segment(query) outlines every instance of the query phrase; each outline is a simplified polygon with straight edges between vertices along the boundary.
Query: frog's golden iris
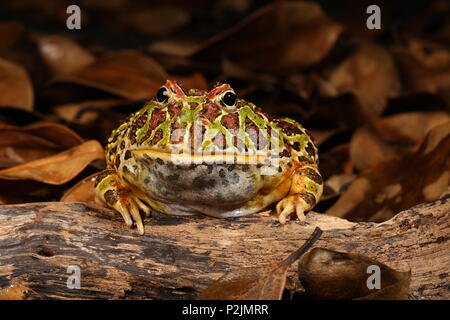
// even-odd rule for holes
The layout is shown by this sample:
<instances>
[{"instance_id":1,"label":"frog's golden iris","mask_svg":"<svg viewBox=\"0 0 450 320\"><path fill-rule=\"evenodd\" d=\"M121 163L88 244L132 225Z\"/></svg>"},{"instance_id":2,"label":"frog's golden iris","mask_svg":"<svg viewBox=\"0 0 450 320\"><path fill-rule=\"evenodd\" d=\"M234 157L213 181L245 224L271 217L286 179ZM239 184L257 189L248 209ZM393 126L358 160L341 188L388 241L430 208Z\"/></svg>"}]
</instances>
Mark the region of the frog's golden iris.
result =
<instances>
[{"instance_id":1,"label":"frog's golden iris","mask_svg":"<svg viewBox=\"0 0 450 320\"><path fill-rule=\"evenodd\" d=\"M96 200L120 212L127 225L135 223L140 233L145 233L140 211L149 214L152 209L168 214L181 215L203 214L216 217L235 217L257 212L276 202L276 209L281 223L285 223L287 217L294 212L301 221L305 218L304 212L312 209L319 200L323 187L322 179L317 167L318 161L317 149L303 127L293 119L272 117L250 103L237 98L233 89L227 84L218 85L209 91L194 89L186 90L174 81L169 81L156 93L156 100L148 102L142 109L130 116L128 120L111 133L106 150L107 167L96 179ZM262 174L261 162L239 161L242 151L251 154L264 152L273 157L273 143L275 137L277 144L278 170L272 174ZM179 161L187 153L177 154L180 148L189 150L191 162ZM196 143L195 129L200 127L201 143ZM206 153L209 158L198 158ZM224 162L223 151L237 150L225 153Z\"/></svg>"}]
</instances>

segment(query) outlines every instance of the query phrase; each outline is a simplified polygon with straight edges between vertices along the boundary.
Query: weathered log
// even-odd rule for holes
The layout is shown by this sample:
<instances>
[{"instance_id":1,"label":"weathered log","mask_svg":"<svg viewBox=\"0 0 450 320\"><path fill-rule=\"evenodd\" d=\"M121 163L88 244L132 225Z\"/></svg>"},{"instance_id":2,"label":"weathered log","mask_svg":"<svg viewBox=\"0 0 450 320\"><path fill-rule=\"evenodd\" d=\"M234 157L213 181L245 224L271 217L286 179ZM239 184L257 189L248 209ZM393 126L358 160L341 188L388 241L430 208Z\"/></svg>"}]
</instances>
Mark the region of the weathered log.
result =
<instances>
[{"instance_id":1,"label":"weathered log","mask_svg":"<svg viewBox=\"0 0 450 320\"><path fill-rule=\"evenodd\" d=\"M180 217L157 215L145 221L145 235L141 236L126 227L119 216L110 216L97 207L82 203L37 203L18 205L0 206L0 288L11 284L22 285L31 289L30 298L85 299L176 299L195 298L198 292L231 268L278 262L300 246L309 237L315 226L319 226L324 232L316 246L340 251L364 254L400 271L411 271L411 296L420 299L449 299L450 285L449 269L450 265L449 233L450 193L435 202L419 205L400 213L385 223L352 223L339 218L313 213L308 214L307 223L290 222L281 226L273 216L259 214L233 219L217 219L206 217ZM71 289L67 287L68 269L72 265L79 266L81 273L81 289ZM296 263L288 274L291 279L296 276Z\"/></svg>"}]
</instances>

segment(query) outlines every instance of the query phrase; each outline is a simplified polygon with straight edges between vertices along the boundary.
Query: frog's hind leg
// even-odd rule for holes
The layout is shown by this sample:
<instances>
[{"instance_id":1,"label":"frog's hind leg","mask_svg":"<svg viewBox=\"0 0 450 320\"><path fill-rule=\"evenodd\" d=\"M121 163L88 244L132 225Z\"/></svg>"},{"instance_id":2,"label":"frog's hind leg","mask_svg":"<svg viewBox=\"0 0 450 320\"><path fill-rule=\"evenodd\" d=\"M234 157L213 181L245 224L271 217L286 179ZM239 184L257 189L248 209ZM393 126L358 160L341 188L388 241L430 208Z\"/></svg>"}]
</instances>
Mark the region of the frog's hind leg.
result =
<instances>
[{"instance_id":1,"label":"frog's hind leg","mask_svg":"<svg viewBox=\"0 0 450 320\"><path fill-rule=\"evenodd\" d=\"M305 212L311 210L319 200L322 194L323 188L323 183L322 178L318 170L316 165L312 164L304 165L297 163L295 167L297 167L290 177L291 181L291 184L289 192L287 196L278 202L276 208L279 218L280 223L284 224L289 216L290 215L295 212L299 221L305 221Z\"/></svg>"},{"instance_id":2,"label":"frog's hind leg","mask_svg":"<svg viewBox=\"0 0 450 320\"><path fill-rule=\"evenodd\" d=\"M151 213L151 207L146 204L140 199L135 194L128 185L121 180L114 170L110 169L106 169L99 174L96 179L95 186L96 201L116 210L121 214L126 224L131 227L135 223L139 233L144 235L144 228L142 219L140 213L140 209L148 215Z\"/></svg>"}]
</instances>

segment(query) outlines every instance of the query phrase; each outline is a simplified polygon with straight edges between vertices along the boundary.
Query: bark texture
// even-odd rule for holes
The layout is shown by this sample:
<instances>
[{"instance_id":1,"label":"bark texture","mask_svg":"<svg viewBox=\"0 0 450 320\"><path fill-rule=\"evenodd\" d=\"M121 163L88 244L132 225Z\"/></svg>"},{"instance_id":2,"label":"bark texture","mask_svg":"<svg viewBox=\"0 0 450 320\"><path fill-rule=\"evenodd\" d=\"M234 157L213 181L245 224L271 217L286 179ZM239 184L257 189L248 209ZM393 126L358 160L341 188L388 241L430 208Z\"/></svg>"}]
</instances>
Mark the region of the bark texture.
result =
<instances>
[{"instance_id":1,"label":"bark texture","mask_svg":"<svg viewBox=\"0 0 450 320\"><path fill-rule=\"evenodd\" d=\"M0 288L13 284L31 288L28 299L191 299L196 297L197 293L231 268L278 262L300 246L311 234L316 225L325 232L315 246L340 251L364 254L400 271L411 271L411 297L419 299L450 299L450 248L449 243L450 225L450 193L436 201L416 206L400 213L390 220L383 223L353 223L339 218L313 213L308 214L307 223L290 222L281 226L275 217L261 214L234 219L217 219L206 217L179 217L160 215L145 219L145 235L140 237L134 229L128 229L119 216L113 216L93 205L81 203L38 203L0 206ZM69 265L79 266L81 273L81 289L67 289L67 280L70 275L67 271ZM296 277L296 262L287 275L292 279Z\"/></svg>"}]
</instances>

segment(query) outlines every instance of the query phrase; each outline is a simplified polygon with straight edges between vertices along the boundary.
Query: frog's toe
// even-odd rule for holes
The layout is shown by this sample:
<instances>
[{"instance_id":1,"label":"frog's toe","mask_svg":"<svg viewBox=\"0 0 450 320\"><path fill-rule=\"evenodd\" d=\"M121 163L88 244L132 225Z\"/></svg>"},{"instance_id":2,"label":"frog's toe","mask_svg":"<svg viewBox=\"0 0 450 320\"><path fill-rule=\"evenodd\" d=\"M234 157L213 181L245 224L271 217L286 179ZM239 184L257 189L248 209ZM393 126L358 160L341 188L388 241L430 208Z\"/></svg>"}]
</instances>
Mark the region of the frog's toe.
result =
<instances>
[{"instance_id":1,"label":"frog's toe","mask_svg":"<svg viewBox=\"0 0 450 320\"><path fill-rule=\"evenodd\" d=\"M142 236L145 232L142 219L139 210L139 206L137 201L139 201L139 199L135 198L130 198L129 205L129 210L134 221L136 225L138 231Z\"/></svg>"},{"instance_id":2,"label":"frog's toe","mask_svg":"<svg viewBox=\"0 0 450 320\"><path fill-rule=\"evenodd\" d=\"M133 225L133 221L131 217L130 213L126 205L123 204L122 201L117 201L113 208L120 213L124 220L127 226L131 227Z\"/></svg>"},{"instance_id":3,"label":"frog's toe","mask_svg":"<svg viewBox=\"0 0 450 320\"><path fill-rule=\"evenodd\" d=\"M148 215L151 209L136 196L134 195L133 191L121 182L117 175L113 172L106 170L97 177L96 192L96 201L105 204L109 207L114 209L120 213L124 220L127 226L131 227L135 224L140 234L144 234L144 228L142 219L140 213L140 209Z\"/></svg>"},{"instance_id":4,"label":"frog's toe","mask_svg":"<svg viewBox=\"0 0 450 320\"><path fill-rule=\"evenodd\" d=\"M134 198L135 202L139 209L143 211L147 217L150 216L151 212L151 207L143 202L143 201L138 198Z\"/></svg>"},{"instance_id":5,"label":"frog's toe","mask_svg":"<svg viewBox=\"0 0 450 320\"><path fill-rule=\"evenodd\" d=\"M279 201L276 207L277 212L279 221L281 224L285 224L288 218L291 214L295 212L299 221L305 221L306 218L304 213L307 206L304 200L300 197L296 195L291 195Z\"/></svg>"}]
</instances>

